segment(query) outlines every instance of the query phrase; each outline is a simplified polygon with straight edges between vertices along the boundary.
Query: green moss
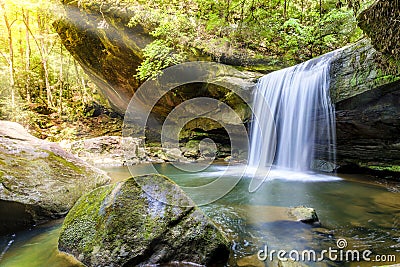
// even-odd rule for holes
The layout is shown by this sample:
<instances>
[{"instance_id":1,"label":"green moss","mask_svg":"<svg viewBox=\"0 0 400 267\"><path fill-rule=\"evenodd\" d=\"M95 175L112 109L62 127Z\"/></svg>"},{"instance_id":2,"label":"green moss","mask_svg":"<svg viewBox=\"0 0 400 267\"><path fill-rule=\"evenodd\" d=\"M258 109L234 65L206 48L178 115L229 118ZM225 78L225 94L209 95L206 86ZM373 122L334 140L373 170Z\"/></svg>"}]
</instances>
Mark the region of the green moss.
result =
<instances>
[{"instance_id":1,"label":"green moss","mask_svg":"<svg viewBox=\"0 0 400 267\"><path fill-rule=\"evenodd\" d=\"M68 168L80 174L84 174L84 172L82 169L82 168L67 160L62 157L61 157L50 151L45 151L49 154L48 158L49 160Z\"/></svg>"},{"instance_id":2,"label":"green moss","mask_svg":"<svg viewBox=\"0 0 400 267\"><path fill-rule=\"evenodd\" d=\"M60 250L71 253L77 257L83 257L82 262L90 266L102 266L109 265L124 266L128 260L134 260L139 258L152 256L142 253L150 253L155 240L159 244L167 244L174 252L178 260L182 258L179 254L186 255L182 250L186 250L192 253L197 250L204 250L203 256L213 251L222 244L228 249L228 242L215 226L201 211L193 207L181 207L192 203L180 188L169 178L159 175L143 175L128 179L115 185L102 187L95 190L79 199L66 218L60 235L59 246ZM151 197L155 195L163 201L161 202ZM174 205L169 205L163 202L166 201ZM145 186L145 192L141 186Z\"/></svg>"},{"instance_id":3,"label":"green moss","mask_svg":"<svg viewBox=\"0 0 400 267\"><path fill-rule=\"evenodd\" d=\"M191 140L187 142L185 146L186 148L193 149L198 149L199 147L199 145L200 141L198 140Z\"/></svg>"},{"instance_id":4,"label":"green moss","mask_svg":"<svg viewBox=\"0 0 400 267\"><path fill-rule=\"evenodd\" d=\"M357 84L357 74L353 75L352 79L350 81L350 86L355 87Z\"/></svg>"},{"instance_id":5,"label":"green moss","mask_svg":"<svg viewBox=\"0 0 400 267\"><path fill-rule=\"evenodd\" d=\"M60 236L61 244L62 247L68 247L77 249L87 254L89 254L100 237L98 234L102 232L100 230L103 217L101 210L102 207L101 203L103 203L108 195L112 192L116 185L110 185L106 186L100 187L81 197L67 215L64 221Z\"/></svg>"},{"instance_id":6,"label":"green moss","mask_svg":"<svg viewBox=\"0 0 400 267\"><path fill-rule=\"evenodd\" d=\"M161 147L161 143L159 142L146 142L146 147Z\"/></svg>"},{"instance_id":7,"label":"green moss","mask_svg":"<svg viewBox=\"0 0 400 267\"><path fill-rule=\"evenodd\" d=\"M288 66L283 66L282 64L278 65L278 62L277 65L261 65L263 64L250 66L241 67L237 67L237 69L241 70L258 72L263 73L268 73L276 71L286 67Z\"/></svg>"},{"instance_id":8,"label":"green moss","mask_svg":"<svg viewBox=\"0 0 400 267\"><path fill-rule=\"evenodd\" d=\"M367 56L365 52L361 52L363 53L360 53L360 59L359 59L361 64L365 61Z\"/></svg>"},{"instance_id":9,"label":"green moss","mask_svg":"<svg viewBox=\"0 0 400 267\"><path fill-rule=\"evenodd\" d=\"M385 84L389 83L394 82L400 79L400 77L399 76L391 75L378 75L377 79L375 80L380 84Z\"/></svg>"},{"instance_id":10,"label":"green moss","mask_svg":"<svg viewBox=\"0 0 400 267\"><path fill-rule=\"evenodd\" d=\"M373 166L365 166L368 168L373 169L371 170L385 171L400 172L400 165L384 166L377 166L371 165Z\"/></svg>"}]
</instances>

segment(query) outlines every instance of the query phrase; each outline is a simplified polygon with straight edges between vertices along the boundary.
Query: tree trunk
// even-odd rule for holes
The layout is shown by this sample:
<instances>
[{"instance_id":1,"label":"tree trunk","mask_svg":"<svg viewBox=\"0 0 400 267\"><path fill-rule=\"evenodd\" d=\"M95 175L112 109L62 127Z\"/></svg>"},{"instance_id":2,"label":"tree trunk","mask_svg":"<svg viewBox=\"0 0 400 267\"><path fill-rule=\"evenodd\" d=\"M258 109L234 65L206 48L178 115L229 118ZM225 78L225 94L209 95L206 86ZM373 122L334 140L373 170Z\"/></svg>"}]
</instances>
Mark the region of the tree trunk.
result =
<instances>
[{"instance_id":1,"label":"tree trunk","mask_svg":"<svg viewBox=\"0 0 400 267\"><path fill-rule=\"evenodd\" d=\"M287 0L284 0L284 11L283 13L284 21L288 20L287 19Z\"/></svg>"},{"instance_id":2,"label":"tree trunk","mask_svg":"<svg viewBox=\"0 0 400 267\"><path fill-rule=\"evenodd\" d=\"M40 14L38 14L37 19L40 37L40 43L39 41L40 46L39 48L41 52L40 54L41 56L41 63L43 70L44 74L45 84L47 103L48 107L50 108L54 107L53 100L53 98L50 85L49 77L49 73L47 65L47 59L48 53L45 41L44 36L45 33L43 29L44 27Z\"/></svg>"},{"instance_id":3,"label":"tree trunk","mask_svg":"<svg viewBox=\"0 0 400 267\"><path fill-rule=\"evenodd\" d=\"M7 32L9 55L8 59L9 75L10 90L11 96L11 106L13 111L15 107L15 80L14 59L13 41L12 34L12 25L15 21L11 22L11 24L6 13L6 10L4 2L1 2L1 6L3 10L3 17L7 30Z\"/></svg>"},{"instance_id":4,"label":"tree trunk","mask_svg":"<svg viewBox=\"0 0 400 267\"><path fill-rule=\"evenodd\" d=\"M240 19L238 27L238 31L240 34L242 30L242 26L244 18L244 12L246 0L242 0L241 4Z\"/></svg>"},{"instance_id":5,"label":"tree trunk","mask_svg":"<svg viewBox=\"0 0 400 267\"><path fill-rule=\"evenodd\" d=\"M319 0L319 14L321 20L322 18L322 0Z\"/></svg>"},{"instance_id":6,"label":"tree trunk","mask_svg":"<svg viewBox=\"0 0 400 267\"><path fill-rule=\"evenodd\" d=\"M59 116L62 116L63 110L63 88L64 84L63 71L63 46L61 42L60 45L60 61L59 78Z\"/></svg>"},{"instance_id":7,"label":"tree trunk","mask_svg":"<svg viewBox=\"0 0 400 267\"><path fill-rule=\"evenodd\" d=\"M225 20L228 24L229 23L230 17L230 10L231 0L227 0L227 4L226 11Z\"/></svg>"},{"instance_id":8,"label":"tree trunk","mask_svg":"<svg viewBox=\"0 0 400 267\"><path fill-rule=\"evenodd\" d=\"M322 42L321 29L321 25L322 24L320 24L319 31L319 54L322 54ZM321 22L322 20L322 0L319 0L319 9L320 23L321 23Z\"/></svg>"},{"instance_id":9,"label":"tree trunk","mask_svg":"<svg viewBox=\"0 0 400 267\"><path fill-rule=\"evenodd\" d=\"M25 41L26 45L25 52L25 70L27 79L25 85L26 95L26 99L29 104L31 101L30 78L31 79L30 71L30 67L31 49L30 43L29 22L29 10L25 11L26 10L22 9L24 23L25 25Z\"/></svg>"},{"instance_id":10,"label":"tree trunk","mask_svg":"<svg viewBox=\"0 0 400 267\"><path fill-rule=\"evenodd\" d=\"M53 98L50 85L49 78L49 74L47 64L47 59L42 59L42 67L44 72L45 84L46 92L47 104L50 108L54 106L53 102Z\"/></svg>"},{"instance_id":11,"label":"tree trunk","mask_svg":"<svg viewBox=\"0 0 400 267\"><path fill-rule=\"evenodd\" d=\"M74 64L74 68L75 72L76 83L78 87L78 92L82 100L83 103L84 101L84 95L83 90L84 92L84 88L85 87L80 88L82 84L81 85L81 80L78 69L76 60L73 60ZM84 84L82 85L84 86Z\"/></svg>"}]
</instances>

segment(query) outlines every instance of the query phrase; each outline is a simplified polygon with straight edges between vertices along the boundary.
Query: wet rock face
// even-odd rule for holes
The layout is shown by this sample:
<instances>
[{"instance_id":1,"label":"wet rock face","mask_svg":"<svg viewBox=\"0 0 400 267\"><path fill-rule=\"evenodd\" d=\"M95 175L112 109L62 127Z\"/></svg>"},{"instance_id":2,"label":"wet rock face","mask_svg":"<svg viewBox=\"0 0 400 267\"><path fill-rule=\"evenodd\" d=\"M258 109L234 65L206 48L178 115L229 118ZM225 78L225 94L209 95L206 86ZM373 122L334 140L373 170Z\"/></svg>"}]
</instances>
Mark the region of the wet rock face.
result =
<instances>
[{"instance_id":1,"label":"wet rock face","mask_svg":"<svg viewBox=\"0 0 400 267\"><path fill-rule=\"evenodd\" d=\"M335 104L336 110L337 148L336 153L338 164L345 165L349 163L381 165L399 164L400 156L399 138L398 134L400 129L399 102L399 84L400 72L398 67L390 68L386 58L372 46L369 40L365 39L355 44L336 52L331 65L331 79L330 83L331 97Z\"/></svg>"},{"instance_id":2,"label":"wet rock face","mask_svg":"<svg viewBox=\"0 0 400 267\"><path fill-rule=\"evenodd\" d=\"M400 60L400 25L399 21L400 13L400 2L397 0L381 0L377 1L367 9L360 14L358 18L360 28L367 34L372 41L372 43L376 49L398 61Z\"/></svg>"},{"instance_id":3,"label":"wet rock face","mask_svg":"<svg viewBox=\"0 0 400 267\"><path fill-rule=\"evenodd\" d=\"M166 177L158 175L143 175L112 185L99 188L82 197L68 214L63 225L59 240L59 250L66 252L73 255L87 266L138 266L176 262L186 262L210 266L226 262L229 255L229 243L220 230L194 204L177 185ZM141 189L145 187L146 193ZM168 205L163 202L173 203ZM151 196L156 196L157 200Z\"/></svg>"},{"instance_id":4,"label":"wet rock face","mask_svg":"<svg viewBox=\"0 0 400 267\"><path fill-rule=\"evenodd\" d=\"M400 165L400 159L400 81L395 82L339 102L336 104L337 136L337 155L339 163L360 163L374 165Z\"/></svg>"},{"instance_id":5,"label":"wet rock face","mask_svg":"<svg viewBox=\"0 0 400 267\"><path fill-rule=\"evenodd\" d=\"M351 163L371 165L400 165L400 159L400 112L399 108L400 100L400 85L398 81L400 76L400 45L400 25L397 21L400 15L399 1L381 0L376 2L360 14L358 18L360 28L366 33L371 41L361 41L354 51L351 47L343 50L344 59L338 59L333 65L332 71L340 74L333 77L333 97L336 101L337 137L337 156L340 164Z\"/></svg>"},{"instance_id":6,"label":"wet rock face","mask_svg":"<svg viewBox=\"0 0 400 267\"><path fill-rule=\"evenodd\" d=\"M54 26L61 38L62 42L67 49L81 65L92 80L99 87L116 111L123 114L132 95L139 85L139 81L134 78L137 67L141 64L143 57L141 49L153 40L140 26L129 28L126 26L134 13L129 7L129 1L115 1L111 0L105 1L78 1L64 0L63 3L67 16L65 19L57 21Z\"/></svg>"},{"instance_id":7,"label":"wet rock face","mask_svg":"<svg viewBox=\"0 0 400 267\"><path fill-rule=\"evenodd\" d=\"M331 98L336 103L367 91L378 89L378 91L380 86L391 83L399 79L400 75L400 69L393 68L389 68L389 63L380 52L376 51L369 39L363 39L363 40L337 51L331 62L330 78L331 76L330 85Z\"/></svg>"},{"instance_id":8,"label":"wet rock face","mask_svg":"<svg viewBox=\"0 0 400 267\"><path fill-rule=\"evenodd\" d=\"M2 234L29 227L36 224L65 215L79 197L86 192L109 182L110 178L104 172L89 165L71 154L64 151L56 144L41 140L32 136L19 124L0 120L0 234Z\"/></svg>"}]
</instances>

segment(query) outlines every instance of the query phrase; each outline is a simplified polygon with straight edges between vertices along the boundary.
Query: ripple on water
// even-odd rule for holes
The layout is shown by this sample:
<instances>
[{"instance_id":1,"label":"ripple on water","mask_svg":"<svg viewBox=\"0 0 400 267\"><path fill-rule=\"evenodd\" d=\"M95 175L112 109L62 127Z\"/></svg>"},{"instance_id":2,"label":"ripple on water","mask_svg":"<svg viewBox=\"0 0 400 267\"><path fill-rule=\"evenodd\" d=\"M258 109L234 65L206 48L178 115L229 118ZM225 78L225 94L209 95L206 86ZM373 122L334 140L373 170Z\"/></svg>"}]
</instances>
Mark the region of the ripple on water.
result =
<instances>
[{"instance_id":1,"label":"ripple on water","mask_svg":"<svg viewBox=\"0 0 400 267\"><path fill-rule=\"evenodd\" d=\"M233 242L230 262L230 266L235 266L237 260L254 254L267 243L271 248L284 249L295 249L312 248L319 250L335 247L337 238L345 238L348 243L348 247L369 248L376 254L396 254L400 261L400 194L389 191L384 187L323 175L320 180L310 181L303 179L315 175L308 172L305 177L293 172L271 171L272 176L281 177L269 180L254 193L248 193L249 179L242 179L236 187L227 195L216 202L201 207L222 229ZM3 256L0 265L8 267L39 267L46 266L59 267L80 266L57 252L57 242L61 221L57 221L58 225L41 226L31 231L17 233L11 246ZM322 227L313 227L297 222L290 221L284 211L289 207L299 206L304 205L315 208L322 223ZM205 172L206 178L201 175L186 175L171 168L167 165L163 165L162 169L170 178L179 182L185 181L194 185L204 179L211 179L221 172L227 170L226 166L213 166ZM117 179L121 180L129 177L131 173L125 168L120 168ZM3 249L11 239L0 239ZM334 263L338 266L344 266L340 263Z\"/></svg>"}]
</instances>

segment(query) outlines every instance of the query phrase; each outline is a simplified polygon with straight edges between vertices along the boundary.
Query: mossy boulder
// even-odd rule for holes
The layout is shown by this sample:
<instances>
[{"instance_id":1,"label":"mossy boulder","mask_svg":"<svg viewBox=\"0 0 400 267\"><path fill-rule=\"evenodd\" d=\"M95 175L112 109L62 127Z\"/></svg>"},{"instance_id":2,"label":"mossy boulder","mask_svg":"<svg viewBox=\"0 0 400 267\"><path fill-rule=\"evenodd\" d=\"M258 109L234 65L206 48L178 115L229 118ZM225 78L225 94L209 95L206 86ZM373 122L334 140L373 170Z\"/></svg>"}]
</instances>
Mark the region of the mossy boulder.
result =
<instances>
[{"instance_id":1,"label":"mossy boulder","mask_svg":"<svg viewBox=\"0 0 400 267\"><path fill-rule=\"evenodd\" d=\"M64 216L82 194L109 182L110 178L102 171L91 166L62 149L56 144L38 139L29 134L22 126L14 122L0 121L0 234L8 233L21 229L52 219Z\"/></svg>"},{"instance_id":2,"label":"mossy boulder","mask_svg":"<svg viewBox=\"0 0 400 267\"><path fill-rule=\"evenodd\" d=\"M139 266L177 262L186 262L210 266L222 264L227 260L229 253L229 243L225 236L203 212L195 206L191 199L173 182L165 176L157 175L144 175L134 177L122 182L98 188L80 198L68 214L63 225L58 244L59 250L71 254L87 266Z\"/></svg>"}]
</instances>

